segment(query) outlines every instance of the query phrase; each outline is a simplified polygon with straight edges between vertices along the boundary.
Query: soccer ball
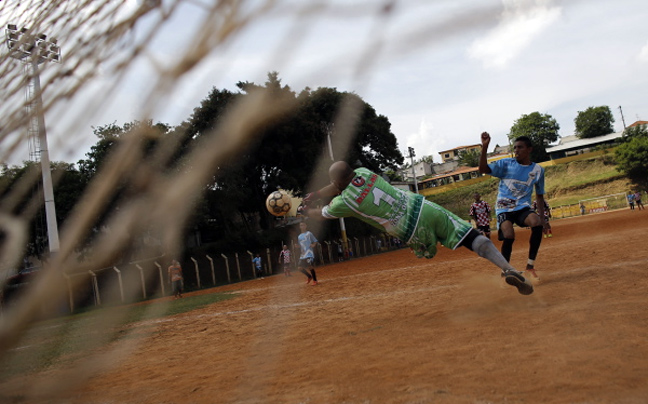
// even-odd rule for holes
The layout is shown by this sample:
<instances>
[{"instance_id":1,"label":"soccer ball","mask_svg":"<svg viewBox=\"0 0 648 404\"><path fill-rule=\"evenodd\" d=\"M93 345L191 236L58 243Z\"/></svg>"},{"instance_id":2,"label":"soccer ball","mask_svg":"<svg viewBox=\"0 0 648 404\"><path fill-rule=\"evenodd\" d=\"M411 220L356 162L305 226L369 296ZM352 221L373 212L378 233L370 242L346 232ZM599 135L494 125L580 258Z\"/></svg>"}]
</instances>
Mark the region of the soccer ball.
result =
<instances>
[{"instance_id":1,"label":"soccer ball","mask_svg":"<svg viewBox=\"0 0 648 404\"><path fill-rule=\"evenodd\" d=\"M267 198L266 202L266 206L268 210L272 215L277 216L284 216L290 211L291 207L291 198L285 191L279 190L271 193Z\"/></svg>"}]
</instances>

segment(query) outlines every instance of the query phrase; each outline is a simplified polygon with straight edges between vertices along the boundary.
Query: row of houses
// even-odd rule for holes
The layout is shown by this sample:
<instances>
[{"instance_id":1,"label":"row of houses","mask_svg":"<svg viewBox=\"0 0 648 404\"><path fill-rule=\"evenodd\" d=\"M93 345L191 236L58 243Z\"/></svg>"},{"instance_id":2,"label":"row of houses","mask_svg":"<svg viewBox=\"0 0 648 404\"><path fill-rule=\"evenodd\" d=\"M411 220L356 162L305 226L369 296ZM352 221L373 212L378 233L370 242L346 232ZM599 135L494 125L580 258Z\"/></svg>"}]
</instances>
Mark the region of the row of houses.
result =
<instances>
[{"instance_id":1,"label":"row of houses","mask_svg":"<svg viewBox=\"0 0 648 404\"><path fill-rule=\"evenodd\" d=\"M413 168L409 167L400 171L405 182L392 184L401 188L413 191L418 188L419 192L426 189L439 187L481 177L478 167L459 166L458 159L461 153L474 150L481 153L481 143L473 145L461 146L439 152L442 163L430 163L423 161L416 163ZM562 137L557 144L546 149L551 161L593 152L598 149L612 147L618 143L624 132L615 132L607 135L584 139L580 139L574 135ZM512 156L508 145L504 146L497 146L488 156L488 163L501 159ZM648 130L648 121L637 121L627 127L639 127ZM416 184L413 180L416 176Z\"/></svg>"}]
</instances>

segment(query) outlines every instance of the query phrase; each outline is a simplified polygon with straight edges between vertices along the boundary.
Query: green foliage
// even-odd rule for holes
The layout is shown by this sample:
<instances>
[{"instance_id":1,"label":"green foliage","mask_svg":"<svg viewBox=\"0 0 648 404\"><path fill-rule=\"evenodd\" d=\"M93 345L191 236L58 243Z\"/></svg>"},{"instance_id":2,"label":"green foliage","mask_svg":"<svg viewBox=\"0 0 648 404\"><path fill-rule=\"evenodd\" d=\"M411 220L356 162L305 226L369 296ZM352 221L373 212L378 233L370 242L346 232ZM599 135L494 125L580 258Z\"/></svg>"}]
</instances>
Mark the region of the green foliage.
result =
<instances>
[{"instance_id":1,"label":"green foliage","mask_svg":"<svg viewBox=\"0 0 648 404\"><path fill-rule=\"evenodd\" d=\"M458 161L459 165L463 166L472 167L478 167L479 165L480 154L477 150L471 149L473 150L465 150L460 152L458 157Z\"/></svg>"},{"instance_id":2,"label":"green foliage","mask_svg":"<svg viewBox=\"0 0 648 404\"><path fill-rule=\"evenodd\" d=\"M583 111L578 111L577 117L574 119L575 127L575 132L578 138L589 138L606 135L614 132L613 128L614 118L610 109L608 106L600 106L598 107L590 107Z\"/></svg>"},{"instance_id":3,"label":"green foliage","mask_svg":"<svg viewBox=\"0 0 648 404\"><path fill-rule=\"evenodd\" d=\"M550 115L536 112L526 115L522 115L513 125L508 136L511 141L520 136L526 136L530 138L533 144L533 149L531 155L531 160L535 162L547 161L549 158L546 149L550 143L557 141L559 137L558 131L560 127L556 120Z\"/></svg>"},{"instance_id":4,"label":"green foliage","mask_svg":"<svg viewBox=\"0 0 648 404\"><path fill-rule=\"evenodd\" d=\"M642 184L648 183L648 136L634 136L618 147L615 152L615 157L618 164L617 169L635 181Z\"/></svg>"},{"instance_id":5,"label":"green foliage","mask_svg":"<svg viewBox=\"0 0 648 404\"><path fill-rule=\"evenodd\" d=\"M623 141L629 141L634 138L644 137L648 137L648 128L644 125L639 125L626 128L623 133Z\"/></svg>"}]
</instances>

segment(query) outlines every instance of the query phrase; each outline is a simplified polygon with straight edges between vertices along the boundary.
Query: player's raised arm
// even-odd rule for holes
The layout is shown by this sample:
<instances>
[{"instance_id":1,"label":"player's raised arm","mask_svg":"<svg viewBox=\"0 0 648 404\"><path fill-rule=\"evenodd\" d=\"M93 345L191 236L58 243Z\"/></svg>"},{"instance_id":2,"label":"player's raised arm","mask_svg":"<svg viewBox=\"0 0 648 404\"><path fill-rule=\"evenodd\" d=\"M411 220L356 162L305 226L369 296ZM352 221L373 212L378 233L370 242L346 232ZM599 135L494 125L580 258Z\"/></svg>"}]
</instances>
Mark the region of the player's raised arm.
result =
<instances>
[{"instance_id":1,"label":"player's raised arm","mask_svg":"<svg viewBox=\"0 0 648 404\"><path fill-rule=\"evenodd\" d=\"M479 164L479 169L480 173L486 174L490 174L492 172L487 162L487 150L491 140L490 135L486 132L481 133L481 144L482 144L480 157Z\"/></svg>"}]
</instances>

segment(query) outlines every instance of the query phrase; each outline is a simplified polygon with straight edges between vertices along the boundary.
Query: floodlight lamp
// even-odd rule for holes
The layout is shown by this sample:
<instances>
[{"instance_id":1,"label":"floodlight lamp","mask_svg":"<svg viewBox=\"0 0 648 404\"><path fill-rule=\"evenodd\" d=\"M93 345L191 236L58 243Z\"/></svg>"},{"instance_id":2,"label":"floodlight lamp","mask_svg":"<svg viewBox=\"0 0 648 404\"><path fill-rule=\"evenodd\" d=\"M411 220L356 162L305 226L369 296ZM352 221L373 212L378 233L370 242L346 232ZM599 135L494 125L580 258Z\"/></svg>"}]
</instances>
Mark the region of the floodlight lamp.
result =
<instances>
[{"instance_id":1,"label":"floodlight lamp","mask_svg":"<svg viewBox=\"0 0 648 404\"><path fill-rule=\"evenodd\" d=\"M18 41L19 37L19 35L15 32L9 32L8 37L8 39L14 41Z\"/></svg>"},{"instance_id":2,"label":"floodlight lamp","mask_svg":"<svg viewBox=\"0 0 648 404\"><path fill-rule=\"evenodd\" d=\"M15 31L17 30L17 26L14 24L8 24L7 27L8 30Z\"/></svg>"},{"instance_id":3,"label":"floodlight lamp","mask_svg":"<svg viewBox=\"0 0 648 404\"><path fill-rule=\"evenodd\" d=\"M26 27L24 27L20 30L22 33L26 33L28 30L28 28Z\"/></svg>"},{"instance_id":4,"label":"floodlight lamp","mask_svg":"<svg viewBox=\"0 0 648 404\"><path fill-rule=\"evenodd\" d=\"M50 41L51 44L57 44L57 39L55 38L51 38Z\"/></svg>"},{"instance_id":5,"label":"floodlight lamp","mask_svg":"<svg viewBox=\"0 0 648 404\"><path fill-rule=\"evenodd\" d=\"M48 35L43 34L39 34L38 37L40 39L44 41L46 40L47 36Z\"/></svg>"}]
</instances>

